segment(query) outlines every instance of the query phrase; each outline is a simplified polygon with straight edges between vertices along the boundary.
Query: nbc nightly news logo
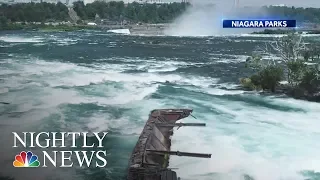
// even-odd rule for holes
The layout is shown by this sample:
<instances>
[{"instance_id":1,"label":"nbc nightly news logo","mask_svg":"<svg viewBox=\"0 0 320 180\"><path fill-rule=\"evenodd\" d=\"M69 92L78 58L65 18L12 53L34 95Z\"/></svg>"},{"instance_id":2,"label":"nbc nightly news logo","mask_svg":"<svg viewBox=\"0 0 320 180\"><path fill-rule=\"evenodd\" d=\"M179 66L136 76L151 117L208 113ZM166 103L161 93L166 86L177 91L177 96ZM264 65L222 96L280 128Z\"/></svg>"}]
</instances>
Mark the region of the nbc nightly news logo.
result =
<instances>
[{"instance_id":1,"label":"nbc nightly news logo","mask_svg":"<svg viewBox=\"0 0 320 180\"><path fill-rule=\"evenodd\" d=\"M223 20L223 28L289 28L296 27L296 20Z\"/></svg>"},{"instance_id":2,"label":"nbc nightly news logo","mask_svg":"<svg viewBox=\"0 0 320 180\"><path fill-rule=\"evenodd\" d=\"M88 143L87 139L89 136L88 132L42 132L38 133L32 132L23 132L20 136L17 132L13 132L14 137L13 138L14 143L13 148L23 147L27 149L34 148L45 149L42 151L43 159L40 160L38 156L31 151L23 151L16 155L13 162L13 166L18 168L23 167L49 167L46 165L51 165L55 167L72 167L75 165L74 160L78 163L80 167L90 167L92 163L96 167L104 167L108 164L106 158L107 154L106 151L96 150L98 151L74 151L70 150L64 151L56 151L56 149L49 151L49 149L58 148L82 148L80 149L89 148L104 148L103 141L107 134L107 132L97 133L99 132L94 132L92 138L94 138L96 143ZM66 143L67 137L71 137L71 146L67 146ZM82 146L77 146L82 142ZM20 146L18 146L20 142Z\"/></svg>"}]
</instances>

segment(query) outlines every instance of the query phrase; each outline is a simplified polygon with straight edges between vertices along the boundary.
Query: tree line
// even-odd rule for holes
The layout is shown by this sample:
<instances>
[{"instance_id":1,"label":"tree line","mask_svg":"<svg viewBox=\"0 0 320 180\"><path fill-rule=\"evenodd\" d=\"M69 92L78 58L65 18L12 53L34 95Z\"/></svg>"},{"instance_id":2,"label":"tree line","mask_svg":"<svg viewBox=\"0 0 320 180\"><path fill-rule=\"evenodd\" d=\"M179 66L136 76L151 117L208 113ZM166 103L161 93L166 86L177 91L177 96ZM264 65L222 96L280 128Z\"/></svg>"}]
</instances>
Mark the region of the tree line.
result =
<instances>
[{"instance_id":1,"label":"tree line","mask_svg":"<svg viewBox=\"0 0 320 180\"><path fill-rule=\"evenodd\" d=\"M11 5L3 4L0 7L0 30L22 29L28 26L33 30L33 25L25 25L25 22L36 22L59 21L65 21L69 19L68 10L66 6L60 2L56 4L48 3L44 2L42 3L20 3ZM16 22L21 22L21 24L16 24Z\"/></svg>"},{"instance_id":2,"label":"tree line","mask_svg":"<svg viewBox=\"0 0 320 180\"><path fill-rule=\"evenodd\" d=\"M156 23L162 23L169 22L185 11L190 4L181 2L182 3L158 4L140 4L136 2L130 3L126 5L123 1L111 2L96 1L92 3L84 5L83 1L74 2L74 9L83 20L91 20L95 19L97 13L102 18L116 21L124 19L137 22ZM64 4L60 3L54 4L44 2L40 3L20 3L8 5L9 4L4 4L0 5L0 17L12 22L22 21L33 22L40 22L52 20L63 21L69 20L68 9ZM291 18L299 21L319 23L320 21L320 8L302 8L290 7L264 6L262 12L268 12L268 15L272 14L272 16L282 18Z\"/></svg>"},{"instance_id":3,"label":"tree line","mask_svg":"<svg viewBox=\"0 0 320 180\"><path fill-rule=\"evenodd\" d=\"M121 1L113 2L96 1L85 5L81 0L73 4L73 8L82 20L94 20L98 16L101 18L113 21L119 21L126 20L130 22L159 23L166 23L170 22L183 13L190 5L189 3L152 4L140 4L135 2L133 3L125 4ZM32 3L2 4L0 6L0 27L3 27L13 22L37 22L60 21L66 21L70 20L67 6L61 3L54 4L44 2L40 3ZM261 12L267 12L275 17L297 19L298 21L320 23L320 8L305 8L285 7L265 6Z\"/></svg>"},{"instance_id":4,"label":"tree line","mask_svg":"<svg viewBox=\"0 0 320 180\"><path fill-rule=\"evenodd\" d=\"M111 21L120 21L125 20L133 22L156 23L166 23L171 21L183 13L190 4L188 3L181 3L159 4L161 5L153 4L140 4L136 2L130 3L126 5L122 1L118 2L107 2L97 1L90 4L84 5L84 3L80 1L74 3L74 9L79 17L84 20L91 20L95 19L96 15L103 19L107 19Z\"/></svg>"},{"instance_id":5,"label":"tree line","mask_svg":"<svg viewBox=\"0 0 320 180\"><path fill-rule=\"evenodd\" d=\"M115 21L126 20L135 22L156 23L162 23L169 22L184 12L189 4L187 3L176 3L156 5L157 4L140 4L135 2L125 5L123 1L117 2L108 2L97 1L86 5L81 1L74 2L73 8L82 20L94 20L97 14L101 18L110 20L111 21ZM1 23L14 22L36 22L59 21L69 21L68 9L67 6L61 3L54 4L42 2L44 3L21 3L9 5L5 4L0 5L0 19Z\"/></svg>"},{"instance_id":6,"label":"tree line","mask_svg":"<svg viewBox=\"0 0 320 180\"><path fill-rule=\"evenodd\" d=\"M42 3L20 3L11 5L3 4L0 7L0 18L3 19L5 18L7 21L14 22L41 22L53 20L63 21L68 19L69 17L68 13L68 9L65 5L60 2L56 4L48 3L44 2Z\"/></svg>"}]
</instances>

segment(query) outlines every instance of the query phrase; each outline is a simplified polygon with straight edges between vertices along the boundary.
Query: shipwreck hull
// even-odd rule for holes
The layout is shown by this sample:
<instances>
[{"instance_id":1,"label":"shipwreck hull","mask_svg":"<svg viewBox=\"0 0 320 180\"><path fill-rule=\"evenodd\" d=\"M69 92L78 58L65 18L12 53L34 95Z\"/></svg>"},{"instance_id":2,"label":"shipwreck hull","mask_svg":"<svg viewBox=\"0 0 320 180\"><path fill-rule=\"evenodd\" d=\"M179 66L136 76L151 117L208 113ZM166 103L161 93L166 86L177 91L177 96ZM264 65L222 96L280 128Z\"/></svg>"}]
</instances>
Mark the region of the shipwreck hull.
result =
<instances>
[{"instance_id":1,"label":"shipwreck hull","mask_svg":"<svg viewBox=\"0 0 320 180\"><path fill-rule=\"evenodd\" d=\"M167 169L169 165L169 160L170 154L160 152L170 152L171 142L170 136L173 136L173 132L174 124L179 120L187 117L191 114L193 110L189 109L159 109L151 111L151 112L142 132L132 153L129 163L128 171L127 180L176 180L177 176L176 172Z\"/></svg>"}]
</instances>

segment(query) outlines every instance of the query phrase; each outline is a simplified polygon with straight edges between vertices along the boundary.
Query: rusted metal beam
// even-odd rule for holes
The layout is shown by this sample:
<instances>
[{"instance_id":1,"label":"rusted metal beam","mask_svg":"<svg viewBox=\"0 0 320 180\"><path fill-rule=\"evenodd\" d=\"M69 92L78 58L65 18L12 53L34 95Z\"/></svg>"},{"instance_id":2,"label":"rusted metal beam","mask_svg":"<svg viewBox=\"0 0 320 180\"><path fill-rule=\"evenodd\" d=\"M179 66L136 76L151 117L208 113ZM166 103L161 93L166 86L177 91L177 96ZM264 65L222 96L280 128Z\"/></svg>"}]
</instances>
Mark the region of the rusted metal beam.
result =
<instances>
[{"instance_id":1,"label":"rusted metal beam","mask_svg":"<svg viewBox=\"0 0 320 180\"><path fill-rule=\"evenodd\" d=\"M213 154L209 154L195 153L184 152L176 151L166 151L152 150L148 149L145 151L158 154L167 154L171 155L184 156L192 157L207 158L211 158L211 155Z\"/></svg>"},{"instance_id":2,"label":"rusted metal beam","mask_svg":"<svg viewBox=\"0 0 320 180\"><path fill-rule=\"evenodd\" d=\"M199 126L203 127L207 125L204 123L156 123L157 126L161 126L174 127L190 126Z\"/></svg>"}]
</instances>

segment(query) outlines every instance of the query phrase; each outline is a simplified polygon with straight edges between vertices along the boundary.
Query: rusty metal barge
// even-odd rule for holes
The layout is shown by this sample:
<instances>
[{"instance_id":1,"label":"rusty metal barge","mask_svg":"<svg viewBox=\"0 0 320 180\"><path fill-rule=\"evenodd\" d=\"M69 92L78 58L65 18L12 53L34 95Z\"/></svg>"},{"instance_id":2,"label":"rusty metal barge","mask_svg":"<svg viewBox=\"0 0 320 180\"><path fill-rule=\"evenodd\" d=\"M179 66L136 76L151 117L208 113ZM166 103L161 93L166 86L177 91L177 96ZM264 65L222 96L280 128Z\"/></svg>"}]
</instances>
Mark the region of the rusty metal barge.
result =
<instances>
[{"instance_id":1,"label":"rusty metal barge","mask_svg":"<svg viewBox=\"0 0 320 180\"><path fill-rule=\"evenodd\" d=\"M191 109L156 109L151 112L143 130L133 151L129 162L127 180L177 180L179 179L176 172L169 168L169 159L170 155L184 156L204 158L211 158L211 154L188 153L188 152L171 151L171 136L173 135L173 131L174 127L191 126L206 126L202 123L177 123L177 121L190 116L193 110Z\"/></svg>"}]
</instances>

